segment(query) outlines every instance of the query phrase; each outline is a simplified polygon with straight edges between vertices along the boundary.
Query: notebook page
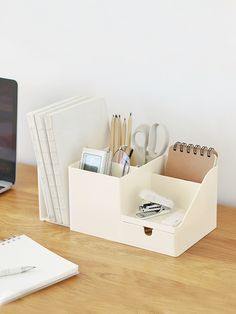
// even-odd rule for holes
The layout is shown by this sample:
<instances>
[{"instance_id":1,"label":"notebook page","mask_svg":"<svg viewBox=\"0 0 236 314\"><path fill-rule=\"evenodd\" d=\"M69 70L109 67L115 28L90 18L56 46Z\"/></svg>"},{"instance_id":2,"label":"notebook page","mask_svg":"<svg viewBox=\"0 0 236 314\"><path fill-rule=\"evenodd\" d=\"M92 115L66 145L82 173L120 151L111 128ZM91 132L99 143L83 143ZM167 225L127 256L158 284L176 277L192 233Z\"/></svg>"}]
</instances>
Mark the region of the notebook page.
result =
<instances>
[{"instance_id":1,"label":"notebook page","mask_svg":"<svg viewBox=\"0 0 236 314\"><path fill-rule=\"evenodd\" d=\"M3 277L0 277L0 304L15 299L32 291L38 290L55 282L74 275L78 273L78 265L75 264L55 254L37 243L25 235L22 235L1 243L0 244L0 270L24 266L35 266L36 268L24 273L17 274Z\"/></svg>"}]
</instances>

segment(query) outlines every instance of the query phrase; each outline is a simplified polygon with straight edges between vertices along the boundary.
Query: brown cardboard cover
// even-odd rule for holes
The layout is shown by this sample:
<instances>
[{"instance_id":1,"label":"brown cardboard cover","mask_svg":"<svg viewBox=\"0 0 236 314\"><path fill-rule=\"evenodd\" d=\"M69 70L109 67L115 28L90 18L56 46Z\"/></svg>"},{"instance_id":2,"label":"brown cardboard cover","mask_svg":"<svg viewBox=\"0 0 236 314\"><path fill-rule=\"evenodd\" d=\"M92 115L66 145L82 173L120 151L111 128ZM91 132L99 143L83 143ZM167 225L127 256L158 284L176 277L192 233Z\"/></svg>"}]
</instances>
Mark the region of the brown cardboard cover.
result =
<instances>
[{"instance_id":1,"label":"brown cardboard cover","mask_svg":"<svg viewBox=\"0 0 236 314\"><path fill-rule=\"evenodd\" d=\"M187 152L187 145L182 145L182 143L178 143L180 144L173 145L169 148L169 152L165 171L165 175L177 178L196 182L201 183L207 173L216 163L217 157L216 152L210 152L210 156L207 155L208 150L206 149L202 151L204 155L201 155L201 149L200 145L195 151L196 154L194 154L194 149L193 145ZM174 146L175 146L176 150L174 150Z\"/></svg>"}]
</instances>

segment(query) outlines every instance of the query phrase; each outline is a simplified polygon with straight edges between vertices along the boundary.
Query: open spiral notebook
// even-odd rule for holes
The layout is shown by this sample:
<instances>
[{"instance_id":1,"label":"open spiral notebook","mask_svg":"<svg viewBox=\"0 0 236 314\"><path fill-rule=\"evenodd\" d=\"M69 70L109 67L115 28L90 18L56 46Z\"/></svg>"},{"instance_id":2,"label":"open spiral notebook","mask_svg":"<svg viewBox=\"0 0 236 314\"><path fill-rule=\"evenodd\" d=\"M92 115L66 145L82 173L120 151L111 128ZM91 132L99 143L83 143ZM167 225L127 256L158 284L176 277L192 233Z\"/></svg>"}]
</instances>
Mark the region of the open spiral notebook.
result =
<instances>
[{"instance_id":1,"label":"open spiral notebook","mask_svg":"<svg viewBox=\"0 0 236 314\"><path fill-rule=\"evenodd\" d=\"M31 265L36 267L29 271L22 273L0 277L0 304L8 303L21 297L68 278L79 273L79 266L50 251L25 235L19 235L0 242L0 271L13 268Z\"/></svg>"}]
</instances>

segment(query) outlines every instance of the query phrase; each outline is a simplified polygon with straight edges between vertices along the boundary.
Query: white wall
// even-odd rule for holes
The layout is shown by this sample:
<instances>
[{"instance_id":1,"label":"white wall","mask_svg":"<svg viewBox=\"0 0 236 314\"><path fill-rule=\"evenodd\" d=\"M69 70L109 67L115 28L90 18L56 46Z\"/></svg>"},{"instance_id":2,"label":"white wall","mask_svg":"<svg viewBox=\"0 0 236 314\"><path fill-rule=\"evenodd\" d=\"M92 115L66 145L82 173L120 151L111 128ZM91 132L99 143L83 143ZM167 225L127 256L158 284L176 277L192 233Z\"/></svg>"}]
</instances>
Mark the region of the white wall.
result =
<instances>
[{"instance_id":1,"label":"white wall","mask_svg":"<svg viewBox=\"0 0 236 314\"><path fill-rule=\"evenodd\" d=\"M40 0L0 0L0 76L14 78L19 82L18 161L34 163L35 161L25 116L27 112L55 101L74 95L98 95L106 98L110 112L126 114L133 112L135 123L159 121L167 125L171 135L171 143L177 140L215 147L219 153L220 158L219 185L219 202L236 206L235 180L236 176L236 157L235 139L236 127L236 94L235 90L236 76L236 2L232 0L200 0L196 1L182 0L96 0Z\"/></svg>"}]
</instances>

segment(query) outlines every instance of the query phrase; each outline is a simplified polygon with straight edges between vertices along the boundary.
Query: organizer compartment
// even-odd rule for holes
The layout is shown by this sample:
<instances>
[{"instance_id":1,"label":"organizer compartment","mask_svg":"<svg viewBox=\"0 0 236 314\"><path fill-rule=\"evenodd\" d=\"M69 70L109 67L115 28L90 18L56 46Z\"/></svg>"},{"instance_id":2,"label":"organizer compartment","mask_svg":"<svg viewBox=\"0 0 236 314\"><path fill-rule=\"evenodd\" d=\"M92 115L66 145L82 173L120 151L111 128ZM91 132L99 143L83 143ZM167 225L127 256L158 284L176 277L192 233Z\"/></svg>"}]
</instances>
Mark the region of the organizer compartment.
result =
<instances>
[{"instance_id":1,"label":"organizer compartment","mask_svg":"<svg viewBox=\"0 0 236 314\"><path fill-rule=\"evenodd\" d=\"M154 228L158 226L160 228L161 221L167 217L178 211L185 214L199 190L201 185L197 183L178 179L161 175L151 173L147 174L149 181L145 181L142 188L149 189L165 197L174 201L175 205L174 209L168 214L157 216L144 220L136 217L135 215L137 211L141 201L138 196L140 189L136 189L133 183L132 188L136 192L132 199L130 198L127 191L123 191L123 195L122 200L123 200L122 215L122 221L143 225L145 220L145 226L150 228ZM163 227L165 230L168 229Z\"/></svg>"},{"instance_id":2,"label":"organizer compartment","mask_svg":"<svg viewBox=\"0 0 236 314\"><path fill-rule=\"evenodd\" d=\"M120 178L90 172L78 169L78 163L69 167L70 215L70 226L72 230L89 234L165 254L172 256L178 256L216 227L217 191L217 166L213 167L207 174L202 183L197 183L165 176L164 177L163 172L165 161L165 157L161 156L141 167L135 169L125 176ZM145 188L151 189L160 194L175 201L175 208L171 213L144 220L136 217L135 214L140 203L139 195L140 191ZM181 211L183 217L181 222L175 226L163 223L163 220L179 211Z\"/></svg>"},{"instance_id":3,"label":"organizer compartment","mask_svg":"<svg viewBox=\"0 0 236 314\"><path fill-rule=\"evenodd\" d=\"M119 210L120 208L120 181L122 179L102 174L95 173L79 169L77 163L69 168L69 188L70 210L70 224L71 230L79 231L85 233L110 239L118 236L116 226L120 216Z\"/></svg>"},{"instance_id":4,"label":"organizer compartment","mask_svg":"<svg viewBox=\"0 0 236 314\"><path fill-rule=\"evenodd\" d=\"M69 167L69 188L70 210L70 226L71 230L78 231L112 240L116 239L117 241L121 237L119 227L122 203L123 203L122 191L136 195L132 188L135 183L136 191L141 190L145 180L150 181L150 176L149 175L151 171L159 171L163 170L164 162L164 156L156 159L156 163L150 163L149 167L144 166L139 168L132 167L130 173L120 178L91 172L79 169L79 163L75 163ZM142 180L137 179L142 175Z\"/></svg>"}]
</instances>

